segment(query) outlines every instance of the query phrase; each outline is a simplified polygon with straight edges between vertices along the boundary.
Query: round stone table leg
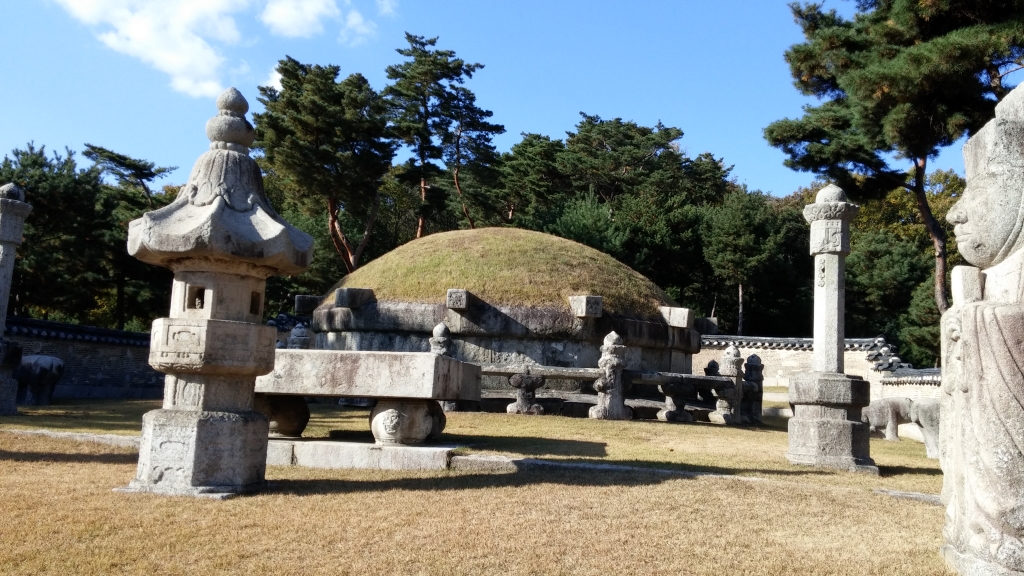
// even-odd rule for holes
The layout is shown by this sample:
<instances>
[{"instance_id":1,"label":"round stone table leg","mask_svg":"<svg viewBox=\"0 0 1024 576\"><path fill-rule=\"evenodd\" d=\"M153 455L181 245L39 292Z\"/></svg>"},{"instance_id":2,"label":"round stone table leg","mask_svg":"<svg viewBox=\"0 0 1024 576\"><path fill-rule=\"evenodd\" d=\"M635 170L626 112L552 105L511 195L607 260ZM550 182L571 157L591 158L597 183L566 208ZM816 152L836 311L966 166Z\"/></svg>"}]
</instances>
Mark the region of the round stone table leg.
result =
<instances>
[{"instance_id":1,"label":"round stone table leg","mask_svg":"<svg viewBox=\"0 0 1024 576\"><path fill-rule=\"evenodd\" d=\"M254 410L261 412L270 420L269 429L269 437L300 437L310 419L310 411L304 398L300 396L256 393L254 397Z\"/></svg>"},{"instance_id":2,"label":"round stone table leg","mask_svg":"<svg viewBox=\"0 0 1024 576\"><path fill-rule=\"evenodd\" d=\"M385 445L394 444L408 445L437 440L446 423L446 417L438 402L433 400L405 399L380 399L370 415L371 430L377 444Z\"/></svg>"}]
</instances>

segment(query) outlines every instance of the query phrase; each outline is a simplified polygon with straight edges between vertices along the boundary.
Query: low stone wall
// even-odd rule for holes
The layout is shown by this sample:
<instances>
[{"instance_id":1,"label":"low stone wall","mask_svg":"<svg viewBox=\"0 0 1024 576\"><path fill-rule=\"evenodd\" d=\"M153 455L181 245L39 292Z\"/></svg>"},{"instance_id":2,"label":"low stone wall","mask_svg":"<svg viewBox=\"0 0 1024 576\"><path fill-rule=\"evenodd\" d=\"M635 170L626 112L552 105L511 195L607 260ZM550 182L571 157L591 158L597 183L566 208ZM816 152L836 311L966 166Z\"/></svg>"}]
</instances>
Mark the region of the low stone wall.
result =
<instances>
[{"instance_id":1,"label":"low stone wall","mask_svg":"<svg viewBox=\"0 0 1024 576\"><path fill-rule=\"evenodd\" d=\"M55 388L54 399L89 398L112 399L160 399L163 394L163 374L157 372L148 365L149 345L149 334L105 329L9 316L3 337L22 345L24 355L39 354L60 358L65 364L65 373Z\"/></svg>"},{"instance_id":2,"label":"low stone wall","mask_svg":"<svg viewBox=\"0 0 1024 576\"><path fill-rule=\"evenodd\" d=\"M942 395L941 386L941 369L898 369L890 372L882 372L880 397L884 398L897 397L904 397L912 400L925 399L941 399Z\"/></svg>"},{"instance_id":3,"label":"low stone wall","mask_svg":"<svg viewBox=\"0 0 1024 576\"><path fill-rule=\"evenodd\" d=\"M702 336L700 352L693 355L693 373L701 373L710 361L719 361L723 351L731 344L739 349L741 357L746 358L753 354L760 357L764 366L764 386L775 386L788 387L795 374L812 371L813 343L812 338L789 338L753 337L722 335ZM866 354L875 342L874 338L847 338L844 356L845 373L861 377L872 382L873 390L880 383L882 374L872 370L872 363L866 358Z\"/></svg>"}]
</instances>

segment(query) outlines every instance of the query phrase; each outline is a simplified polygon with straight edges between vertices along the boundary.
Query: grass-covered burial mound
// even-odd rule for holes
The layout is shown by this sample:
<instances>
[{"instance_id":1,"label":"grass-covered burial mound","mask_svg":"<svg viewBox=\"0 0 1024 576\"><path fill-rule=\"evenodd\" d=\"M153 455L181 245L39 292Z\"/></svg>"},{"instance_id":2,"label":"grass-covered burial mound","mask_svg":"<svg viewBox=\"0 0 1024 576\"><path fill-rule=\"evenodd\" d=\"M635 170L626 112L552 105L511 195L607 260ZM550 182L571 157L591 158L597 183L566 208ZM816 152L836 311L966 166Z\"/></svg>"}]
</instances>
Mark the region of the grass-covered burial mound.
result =
<instances>
[{"instance_id":1,"label":"grass-covered burial mound","mask_svg":"<svg viewBox=\"0 0 1024 576\"><path fill-rule=\"evenodd\" d=\"M602 296L604 310L608 313L648 317L658 316L658 306L677 305L650 280L606 254L576 242L543 233L511 228L484 228L434 234L408 243L370 262L342 279L335 287L371 288L379 301L443 303L448 288L464 288L493 305L558 307L568 309L567 296L590 294Z\"/></svg>"}]
</instances>

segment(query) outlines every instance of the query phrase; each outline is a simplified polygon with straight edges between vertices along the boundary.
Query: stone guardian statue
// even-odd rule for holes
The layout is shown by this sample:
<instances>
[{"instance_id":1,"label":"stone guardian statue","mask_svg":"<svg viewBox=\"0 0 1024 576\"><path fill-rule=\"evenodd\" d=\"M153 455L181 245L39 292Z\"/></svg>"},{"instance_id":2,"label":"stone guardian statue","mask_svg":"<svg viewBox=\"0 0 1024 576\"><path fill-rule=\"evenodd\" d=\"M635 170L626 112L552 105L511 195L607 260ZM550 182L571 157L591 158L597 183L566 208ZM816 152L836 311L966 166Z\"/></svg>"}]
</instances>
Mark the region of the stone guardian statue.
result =
<instances>
[{"instance_id":1,"label":"stone guardian statue","mask_svg":"<svg viewBox=\"0 0 1024 576\"><path fill-rule=\"evenodd\" d=\"M967 184L963 197L948 211L947 220L953 225L959 251L972 266L957 266L952 273L952 305L941 319L943 396L940 422L940 463L944 472L943 500L947 506L942 553L950 567L965 576L1024 574L1024 249L1024 89L1016 88L996 108L996 115L963 147Z\"/></svg>"}]
</instances>

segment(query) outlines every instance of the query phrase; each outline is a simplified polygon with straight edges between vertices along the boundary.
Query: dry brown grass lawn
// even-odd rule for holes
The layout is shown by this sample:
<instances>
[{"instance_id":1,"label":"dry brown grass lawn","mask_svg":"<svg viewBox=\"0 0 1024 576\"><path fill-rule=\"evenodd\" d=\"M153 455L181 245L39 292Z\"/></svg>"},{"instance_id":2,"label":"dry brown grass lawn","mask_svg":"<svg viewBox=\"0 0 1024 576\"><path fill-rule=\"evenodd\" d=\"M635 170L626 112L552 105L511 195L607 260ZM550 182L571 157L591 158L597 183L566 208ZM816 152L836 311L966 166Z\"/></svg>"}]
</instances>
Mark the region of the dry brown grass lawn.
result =
<instances>
[{"instance_id":1,"label":"dry brown grass lawn","mask_svg":"<svg viewBox=\"0 0 1024 576\"><path fill-rule=\"evenodd\" d=\"M645 277L600 251L572 241L543 233L511 228L483 228L434 234L410 242L366 264L342 279L336 286L372 288L378 300L442 303L448 288L464 288L492 304L553 306L568 310L567 296L591 294L603 296L604 311L656 317L659 305L676 305L663 291Z\"/></svg>"},{"instance_id":2,"label":"dry brown grass lawn","mask_svg":"<svg viewBox=\"0 0 1024 576\"><path fill-rule=\"evenodd\" d=\"M156 400L136 401L114 400L65 400L51 406L36 407L30 406L18 406L18 415L8 416L0 416L0 429L31 429L44 428L58 431L129 435L138 435L141 430L142 415L146 412L160 407L162 401Z\"/></svg>"},{"instance_id":3,"label":"dry brown grass lawn","mask_svg":"<svg viewBox=\"0 0 1024 576\"><path fill-rule=\"evenodd\" d=\"M926 458L923 444L910 441L895 443L872 438L871 453L883 472L879 477L821 470L789 465L784 456L787 447L786 420L766 418L766 426L737 428L703 423L674 424L652 421L605 421L554 416L535 417L485 413L450 413L442 442L464 446L462 453L492 454L594 463L602 463L761 477L804 483L835 484L863 488L880 488L938 494L942 478L937 462ZM77 401L70 404L36 408L20 408L24 415L0 417L0 429L36 428L99 433L139 434L143 412L159 407L159 401ZM334 405L311 404L312 419L303 436L372 442L368 421L369 410L344 409Z\"/></svg>"},{"instance_id":4,"label":"dry brown grass lawn","mask_svg":"<svg viewBox=\"0 0 1024 576\"><path fill-rule=\"evenodd\" d=\"M945 573L938 552L943 511L939 507L894 499L840 483L753 482L715 478L681 479L652 474L550 471L507 474L334 471L271 467L267 475L273 485L265 494L223 501L113 493L110 488L126 484L134 475L135 455L124 449L6 433L0 435L0 489L5 504L0 509L0 570L9 574L469 574L708 574L932 575Z\"/></svg>"}]
</instances>

